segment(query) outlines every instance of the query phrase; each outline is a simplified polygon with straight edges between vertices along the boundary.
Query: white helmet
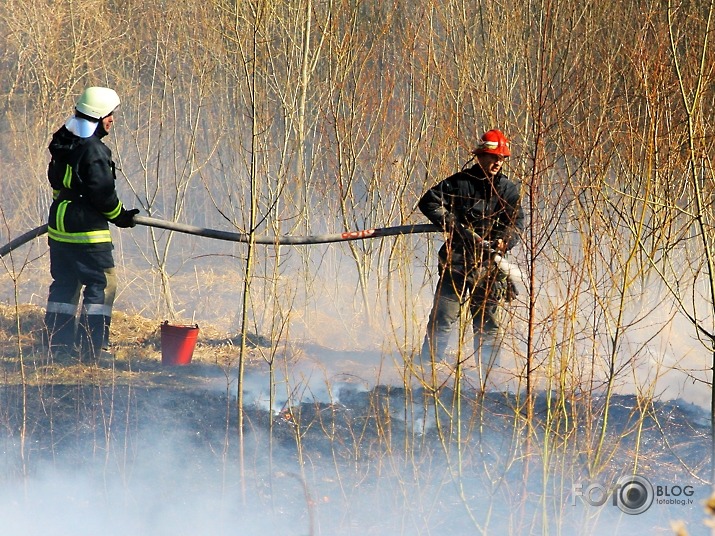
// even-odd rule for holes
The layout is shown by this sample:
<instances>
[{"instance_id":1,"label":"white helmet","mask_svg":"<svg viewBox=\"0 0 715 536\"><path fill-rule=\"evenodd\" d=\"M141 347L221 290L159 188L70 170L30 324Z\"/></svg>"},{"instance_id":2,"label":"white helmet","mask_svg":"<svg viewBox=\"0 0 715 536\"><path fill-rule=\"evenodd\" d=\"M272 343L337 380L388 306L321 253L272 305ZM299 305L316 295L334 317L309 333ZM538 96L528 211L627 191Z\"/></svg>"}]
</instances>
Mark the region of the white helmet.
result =
<instances>
[{"instance_id":1,"label":"white helmet","mask_svg":"<svg viewBox=\"0 0 715 536\"><path fill-rule=\"evenodd\" d=\"M120 103L120 100L117 94L113 89L102 87L88 87L79 98L75 107L77 111L87 116L98 120L107 116L115 110Z\"/></svg>"}]
</instances>

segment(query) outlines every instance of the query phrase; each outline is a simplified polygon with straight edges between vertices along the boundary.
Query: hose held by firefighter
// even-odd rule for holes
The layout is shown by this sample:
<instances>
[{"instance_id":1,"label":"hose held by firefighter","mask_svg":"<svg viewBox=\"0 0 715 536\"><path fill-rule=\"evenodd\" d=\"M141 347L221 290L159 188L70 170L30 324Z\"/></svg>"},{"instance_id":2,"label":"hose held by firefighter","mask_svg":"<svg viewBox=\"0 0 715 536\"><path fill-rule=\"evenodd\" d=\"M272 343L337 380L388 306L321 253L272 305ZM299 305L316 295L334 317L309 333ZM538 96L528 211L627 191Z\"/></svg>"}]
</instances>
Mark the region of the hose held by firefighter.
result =
<instances>
[{"instance_id":1,"label":"hose held by firefighter","mask_svg":"<svg viewBox=\"0 0 715 536\"><path fill-rule=\"evenodd\" d=\"M517 244L524 226L524 218L519 187L501 171L504 163L511 153L509 141L500 130L492 129L483 134L472 154L476 163L443 180L424 194L417 205L423 214L444 233L445 241L439 252L438 268L439 278L420 356L423 365L444 360L453 327L459 318L463 307L468 307L474 334L474 350L478 360L493 364L498 352L499 306L504 301L511 301L516 290L510 279L493 261L494 252L503 255Z\"/></svg>"}]
</instances>

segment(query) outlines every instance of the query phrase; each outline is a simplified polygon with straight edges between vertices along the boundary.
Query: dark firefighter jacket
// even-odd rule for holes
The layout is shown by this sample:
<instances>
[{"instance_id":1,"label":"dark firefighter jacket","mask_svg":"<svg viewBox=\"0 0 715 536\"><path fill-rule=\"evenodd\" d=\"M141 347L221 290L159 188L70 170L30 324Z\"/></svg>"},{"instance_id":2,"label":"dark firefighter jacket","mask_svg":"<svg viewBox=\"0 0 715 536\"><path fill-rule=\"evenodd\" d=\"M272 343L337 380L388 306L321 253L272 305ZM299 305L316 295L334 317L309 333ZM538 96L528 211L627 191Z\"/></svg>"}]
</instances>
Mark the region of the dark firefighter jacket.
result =
<instances>
[{"instance_id":1,"label":"dark firefighter jacket","mask_svg":"<svg viewBox=\"0 0 715 536\"><path fill-rule=\"evenodd\" d=\"M447 234L447 240L439 251L440 265L448 264L454 269L468 270L482 259L482 249L469 229L488 242L503 239L509 250L515 246L524 227L524 215L521 205L519 187L500 172L490 181L478 164L447 178L426 192L418 203L418 207L429 220Z\"/></svg>"},{"instance_id":2,"label":"dark firefighter jacket","mask_svg":"<svg viewBox=\"0 0 715 536\"><path fill-rule=\"evenodd\" d=\"M53 202L50 208L48 224L48 235L50 240L61 243L90 246L94 249L111 249L111 238L108 223L119 216L123 208L115 189L115 168L110 149L103 144L98 134L85 138L77 137L63 126L53 136L49 148L51 159L48 169L48 178L53 190Z\"/></svg>"}]
</instances>

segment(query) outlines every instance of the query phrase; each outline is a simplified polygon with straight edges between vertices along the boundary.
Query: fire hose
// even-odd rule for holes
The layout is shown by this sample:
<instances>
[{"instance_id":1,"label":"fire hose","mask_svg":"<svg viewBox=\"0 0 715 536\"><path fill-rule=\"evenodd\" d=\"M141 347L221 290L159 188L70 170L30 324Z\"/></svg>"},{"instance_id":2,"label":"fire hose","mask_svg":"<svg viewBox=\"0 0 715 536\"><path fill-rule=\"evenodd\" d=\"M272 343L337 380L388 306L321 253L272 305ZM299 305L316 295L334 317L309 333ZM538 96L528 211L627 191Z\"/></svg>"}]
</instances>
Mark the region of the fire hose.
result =
<instances>
[{"instance_id":1,"label":"fire hose","mask_svg":"<svg viewBox=\"0 0 715 536\"><path fill-rule=\"evenodd\" d=\"M438 227L432 224L418 224L369 229L330 234L303 236L286 235L282 236L259 236L246 233L238 233L194 226L176 222L172 222L151 217L135 216L133 220L136 224L220 240L246 243L251 242L258 244L278 246L283 245L300 245L342 242L408 234L426 233L439 231ZM29 231L0 247L0 258L28 242L46 233L48 225L44 224ZM500 254L493 250L489 250L491 258L498 268L514 282L521 281L522 275L519 267L508 261Z\"/></svg>"}]
</instances>

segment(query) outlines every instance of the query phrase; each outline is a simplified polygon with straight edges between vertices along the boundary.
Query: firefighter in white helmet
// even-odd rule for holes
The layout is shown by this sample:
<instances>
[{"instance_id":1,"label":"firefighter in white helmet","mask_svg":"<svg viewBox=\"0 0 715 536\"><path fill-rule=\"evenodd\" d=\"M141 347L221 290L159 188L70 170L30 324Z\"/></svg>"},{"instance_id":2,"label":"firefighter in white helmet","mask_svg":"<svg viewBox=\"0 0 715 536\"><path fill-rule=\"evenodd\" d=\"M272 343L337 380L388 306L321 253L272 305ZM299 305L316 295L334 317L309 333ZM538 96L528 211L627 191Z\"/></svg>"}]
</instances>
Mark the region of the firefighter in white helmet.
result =
<instances>
[{"instance_id":1,"label":"firefighter in white helmet","mask_svg":"<svg viewBox=\"0 0 715 536\"><path fill-rule=\"evenodd\" d=\"M51 158L48 168L48 178L53 190L53 202L49 210L48 235L52 281L49 290L45 320L48 332L50 351L55 355L71 355L85 359L97 360L103 348L107 345L116 285L112 242L108 222L120 227L133 227L138 209L127 210L118 198L115 187L115 167L110 149L100 140L110 132L114 122L113 113L121 101L113 89L102 87L88 87L77 100L74 113L54 135L49 146ZM78 312L80 294L82 294L82 303Z\"/></svg>"},{"instance_id":2,"label":"firefighter in white helmet","mask_svg":"<svg viewBox=\"0 0 715 536\"><path fill-rule=\"evenodd\" d=\"M473 327L475 356L483 363L494 363L498 349L496 338L498 330L498 306L505 298L510 299L513 288L505 275L491 261L490 256L494 250L503 254L516 244L524 227L524 215L521 205L520 188L502 173L502 166L511 153L509 141L499 129L488 130L481 138L472 153L476 164L445 179L425 193L417 205L428 219L445 233L445 242L439 252L439 279L420 357L423 364L443 360L454 325L460 317L462 306L468 306Z\"/></svg>"}]
</instances>

